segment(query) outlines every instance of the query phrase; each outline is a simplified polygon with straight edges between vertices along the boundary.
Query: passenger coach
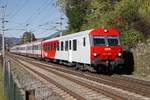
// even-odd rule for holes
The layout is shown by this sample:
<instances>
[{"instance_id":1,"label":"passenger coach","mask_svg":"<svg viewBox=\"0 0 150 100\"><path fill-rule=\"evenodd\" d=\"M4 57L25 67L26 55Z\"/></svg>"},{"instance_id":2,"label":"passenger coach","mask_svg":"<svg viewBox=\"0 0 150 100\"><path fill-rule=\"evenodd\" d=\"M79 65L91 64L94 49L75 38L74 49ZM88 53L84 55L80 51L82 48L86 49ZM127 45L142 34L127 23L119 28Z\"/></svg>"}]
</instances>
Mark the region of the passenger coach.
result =
<instances>
[{"instance_id":1,"label":"passenger coach","mask_svg":"<svg viewBox=\"0 0 150 100\"><path fill-rule=\"evenodd\" d=\"M117 29L113 28L107 28L109 29L101 28L91 29L93 30L84 31L80 32L64 36L46 40L42 42L43 48L42 53L42 57L45 59L54 59L58 61L64 62L68 62L73 65L75 64L76 65L82 67L92 67L99 71L106 69L112 70L117 67L124 64L124 60L122 57L123 50L120 44L120 33ZM105 66L105 67L103 66L104 64Z\"/></svg>"}]
</instances>

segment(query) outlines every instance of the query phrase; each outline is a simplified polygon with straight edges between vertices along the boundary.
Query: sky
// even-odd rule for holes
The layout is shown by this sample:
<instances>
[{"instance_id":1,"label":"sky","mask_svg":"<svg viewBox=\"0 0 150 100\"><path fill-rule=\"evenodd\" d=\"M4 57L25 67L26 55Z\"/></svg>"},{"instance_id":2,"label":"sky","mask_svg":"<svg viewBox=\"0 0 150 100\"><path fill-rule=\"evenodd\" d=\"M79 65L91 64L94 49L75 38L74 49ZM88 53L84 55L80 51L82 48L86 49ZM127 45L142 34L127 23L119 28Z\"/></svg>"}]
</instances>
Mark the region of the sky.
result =
<instances>
[{"instance_id":1,"label":"sky","mask_svg":"<svg viewBox=\"0 0 150 100\"><path fill-rule=\"evenodd\" d=\"M29 31L33 32L36 38L41 38L46 37L59 31L67 29L68 25L67 26L68 20L67 18L61 9L56 2L56 0L0 0L0 7L5 6L5 20L8 21L5 25L5 34L6 37L15 37L19 38L22 37L22 36L25 31ZM0 10L0 18L2 18L1 13L2 15L2 7ZM61 27L60 22L62 22L63 23ZM0 26L2 25L0 22ZM1 31L1 27L0 29Z\"/></svg>"}]
</instances>

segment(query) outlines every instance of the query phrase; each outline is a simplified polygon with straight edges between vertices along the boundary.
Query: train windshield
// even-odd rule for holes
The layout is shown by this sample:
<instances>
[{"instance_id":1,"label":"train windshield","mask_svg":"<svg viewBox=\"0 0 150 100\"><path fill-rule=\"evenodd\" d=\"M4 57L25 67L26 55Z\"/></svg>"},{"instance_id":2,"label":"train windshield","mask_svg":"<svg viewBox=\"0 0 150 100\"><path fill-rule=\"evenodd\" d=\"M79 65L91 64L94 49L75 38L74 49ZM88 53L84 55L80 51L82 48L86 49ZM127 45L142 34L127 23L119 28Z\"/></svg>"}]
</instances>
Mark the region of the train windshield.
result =
<instances>
[{"instance_id":1,"label":"train windshield","mask_svg":"<svg viewBox=\"0 0 150 100\"><path fill-rule=\"evenodd\" d=\"M107 46L105 45L112 46L116 46L120 45L119 37L112 37L108 36L104 37L96 36L94 37L93 38L93 45L98 46Z\"/></svg>"},{"instance_id":2,"label":"train windshield","mask_svg":"<svg viewBox=\"0 0 150 100\"><path fill-rule=\"evenodd\" d=\"M119 38L117 37L107 37L108 45L111 46L117 46L121 43L119 43Z\"/></svg>"},{"instance_id":3,"label":"train windshield","mask_svg":"<svg viewBox=\"0 0 150 100\"><path fill-rule=\"evenodd\" d=\"M93 40L93 44L97 46L102 46L106 45L106 42L104 37L94 37Z\"/></svg>"}]
</instances>

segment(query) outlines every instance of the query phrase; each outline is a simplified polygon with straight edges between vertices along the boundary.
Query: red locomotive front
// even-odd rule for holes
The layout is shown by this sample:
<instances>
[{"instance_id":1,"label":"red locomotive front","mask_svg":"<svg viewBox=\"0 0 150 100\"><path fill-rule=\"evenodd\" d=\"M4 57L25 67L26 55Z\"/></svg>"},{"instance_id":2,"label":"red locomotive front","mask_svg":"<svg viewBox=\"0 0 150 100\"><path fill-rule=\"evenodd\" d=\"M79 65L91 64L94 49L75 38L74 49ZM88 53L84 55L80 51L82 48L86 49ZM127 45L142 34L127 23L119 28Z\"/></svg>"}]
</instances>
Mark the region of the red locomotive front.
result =
<instances>
[{"instance_id":1,"label":"red locomotive front","mask_svg":"<svg viewBox=\"0 0 150 100\"><path fill-rule=\"evenodd\" d=\"M91 61L94 66L95 66L96 70L99 70L100 71L105 69L112 70L117 67L124 64L124 59L122 57L123 52L123 48L121 47L120 38L120 33L117 29L113 28L107 28L109 29L101 28L97 28L90 32L91 38Z\"/></svg>"}]
</instances>

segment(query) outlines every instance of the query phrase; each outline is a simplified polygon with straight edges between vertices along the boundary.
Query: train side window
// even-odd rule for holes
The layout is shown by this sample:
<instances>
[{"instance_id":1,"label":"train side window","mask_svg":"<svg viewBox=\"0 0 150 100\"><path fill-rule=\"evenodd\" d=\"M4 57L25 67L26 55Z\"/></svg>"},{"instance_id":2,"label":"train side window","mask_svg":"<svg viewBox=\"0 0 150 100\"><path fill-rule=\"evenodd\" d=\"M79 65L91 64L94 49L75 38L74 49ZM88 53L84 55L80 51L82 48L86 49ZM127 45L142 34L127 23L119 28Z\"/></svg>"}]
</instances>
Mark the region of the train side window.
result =
<instances>
[{"instance_id":1,"label":"train side window","mask_svg":"<svg viewBox=\"0 0 150 100\"><path fill-rule=\"evenodd\" d=\"M49 46L49 50L51 50L51 43L49 43L48 46Z\"/></svg>"},{"instance_id":2,"label":"train side window","mask_svg":"<svg viewBox=\"0 0 150 100\"><path fill-rule=\"evenodd\" d=\"M54 43L52 43L52 50L54 50Z\"/></svg>"},{"instance_id":3,"label":"train side window","mask_svg":"<svg viewBox=\"0 0 150 100\"><path fill-rule=\"evenodd\" d=\"M39 43L38 48L39 51L41 49L41 45Z\"/></svg>"},{"instance_id":4,"label":"train side window","mask_svg":"<svg viewBox=\"0 0 150 100\"><path fill-rule=\"evenodd\" d=\"M69 50L71 50L71 39L69 42Z\"/></svg>"},{"instance_id":5,"label":"train side window","mask_svg":"<svg viewBox=\"0 0 150 100\"><path fill-rule=\"evenodd\" d=\"M54 41L54 50L56 50L56 43Z\"/></svg>"},{"instance_id":6,"label":"train side window","mask_svg":"<svg viewBox=\"0 0 150 100\"><path fill-rule=\"evenodd\" d=\"M52 50L52 43L50 43L50 50Z\"/></svg>"},{"instance_id":7,"label":"train side window","mask_svg":"<svg viewBox=\"0 0 150 100\"><path fill-rule=\"evenodd\" d=\"M83 46L86 46L86 38L84 36L83 41Z\"/></svg>"},{"instance_id":8,"label":"train side window","mask_svg":"<svg viewBox=\"0 0 150 100\"><path fill-rule=\"evenodd\" d=\"M44 43L43 47L44 51L46 49L45 45Z\"/></svg>"},{"instance_id":9,"label":"train side window","mask_svg":"<svg viewBox=\"0 0 150 100\"><path fill-rule=\"evenodd\" d=\"M47 44L46 47L47 50L49 50L48 46L49 48L49 44Z\"/></svg>"},{"instance_id":10,"label":"train side window","mask_svg":"<svg viewBox=\"0 0 150 100\"><path fill-rule=\"evenodd\" d=\"M50 52L52 48L51 44L52 45L53 44L49 43L50 50L49 48Z\"/></svg>"},{"instance_id":11,"label":"train side window","mask_svg":"<svg viewBox=\"0 0 150 100\"><path fill-rule=\"evenodd\" d=\"M47 44L45 44L45 50L47 50Z\"/></svg>"},{"instance_id":12,"label":"train side window","mask_svg":"<svg viewBox=\"0 0 150 100\"><path fill-rule=\"evenodd\" d=\"M46 44L44 44L44 50L46 50Z\"/></svg>"},{"instance_id":13,"label":"train side window","mask_svg":"<svg viewBox=\"0 0 150 100\"><path fill-rule=\"evenodd\" d=\"M68 41L65 41L65 51L68 51Z\"/></svg>"},{"instance_id":14,"label":"train side window","mask_svg":"<svg viewBox=\"0 0 150 100\"><path fill-rule=\"evenodd\" d=\"M73 51L76 51L77 49L77 40L73 40Z\"/></svg>"},{"instance_id":15,"label":"train side window","mask_svg":"<svg viewBox=\"0 0 150 100\"><path fill-rule=\"evenodd\" d=\"M48 44L45 44L45 50L47 50L47 46L51 45L50 44L46 45Z\"/></svg>"},{"instance_id":16,"label":"train side window","mask_svg":"<svg viewBox=\"0 0 150 100\"><path fill-rule=\"evenodd\" d=\"M46 44L46 50L48 50L48 48L49 44Z\"/></svg>"},{"instance_id":17,"label":"train side window","mask_svg":"<svg viewBox=\"0 0 150 100\"><path fill-rule=\"evenodd\" d=\"M61 43L61 51L63 51L63 46L64 48L63 40Z\"/></svg>"},{"instance_id":18,"label":"train side window","mask_svg":"<svg viewBox=\"0 0 150 100\"><path fill-rule=\"evenodd\" d=\"M50 52L52 49L52 43L49 44L50 50L49 48Z\"/></svg>"},{"instance_id":19,"label":"train side window","mask_svg":"<svg viewBox=\"0 0 150 100\"><path fill-rule=\"evenodd\" d=\"M47 45L48 50L50 50L50 44Z\"/></svg>"},{"instance_id":20,"label":"train side window","mask_svg":"<svg viewBox=\"0 0 150 100\"><path fill-rule=\"evenodd\" d=\"M57 44L57 51L59 51L59 41Z\"/></svg>"},{"instance_id":21,"label":"train side window","mask_svg":"<svg viewBox=\"0 0 150 100\"><path fill-rule=\"evenodd\" d=\"M51 45L51 50L54 50L54 47L52 42Z\"/></svg>"}]
</instances>

